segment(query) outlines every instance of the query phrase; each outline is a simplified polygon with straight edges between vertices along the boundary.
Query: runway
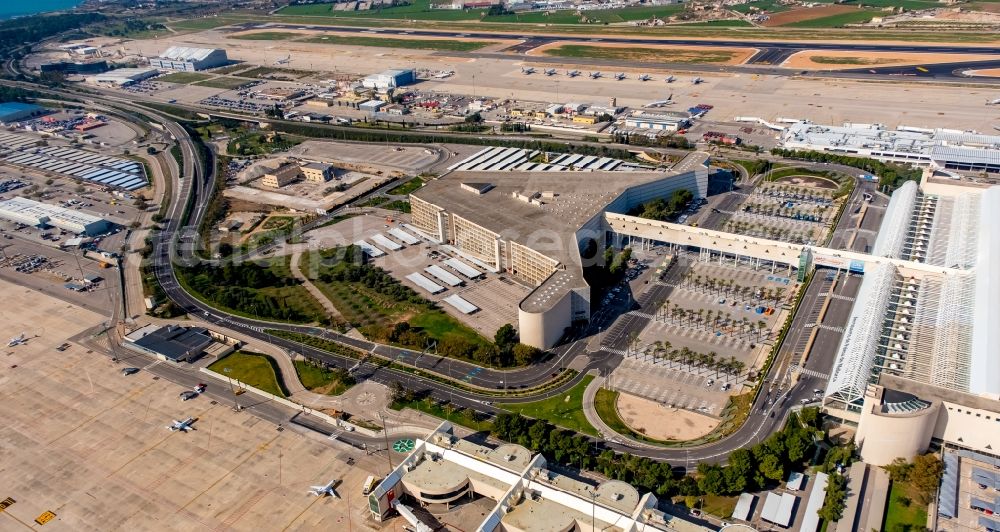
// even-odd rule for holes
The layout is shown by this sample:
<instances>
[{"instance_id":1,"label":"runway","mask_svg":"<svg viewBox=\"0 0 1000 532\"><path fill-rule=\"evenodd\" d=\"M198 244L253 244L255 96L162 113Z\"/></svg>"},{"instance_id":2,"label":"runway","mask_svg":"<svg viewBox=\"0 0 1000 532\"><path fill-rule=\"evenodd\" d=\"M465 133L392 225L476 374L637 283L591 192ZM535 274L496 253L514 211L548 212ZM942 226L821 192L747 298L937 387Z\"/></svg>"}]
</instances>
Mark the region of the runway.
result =
<instances>
[{"instance_id":1,"label":"runway","mask_svg":"<svg viewBox=\"0 0 1000 532\"><path fill-rule=\"evenodd\" d=\"M542 35L520 36L507 33L478 31L470 32L359 27L310 24L264 23L251 22L232 26L233 31L264 30L296 30L410 37L447 37L467 39L498 40L520 39L524 41L497 53L445 53L460 56L502 56L520 55L544 45L561 42L584 42L596 44L668 45L682 47L754 48L758 50L744 65L722 66L707 64L635 63L628 66L676 68L698 71L746 72L760 74L787 75L793 70L799 75L815 75L825 77L838 77L895 79L905 76L918 80L973 80L989 83L1000 83L1000 79L995 78L961 75L962 70L1000 68L1000 54L997 47L983 46L888 44L765 41L753 40L720 40L691 38L593 37L570 35ZM913 66L863 68L828 71L814 71L783 68L778 66L793 54L802 51L837 51L948 54L976 54L997 55L997 60L932 64L921 67L927 71L918 70ZM621 65L622 61L604 61L581 58L531 56L530 61L599 66Z\"/></svg>"}]
</instances>

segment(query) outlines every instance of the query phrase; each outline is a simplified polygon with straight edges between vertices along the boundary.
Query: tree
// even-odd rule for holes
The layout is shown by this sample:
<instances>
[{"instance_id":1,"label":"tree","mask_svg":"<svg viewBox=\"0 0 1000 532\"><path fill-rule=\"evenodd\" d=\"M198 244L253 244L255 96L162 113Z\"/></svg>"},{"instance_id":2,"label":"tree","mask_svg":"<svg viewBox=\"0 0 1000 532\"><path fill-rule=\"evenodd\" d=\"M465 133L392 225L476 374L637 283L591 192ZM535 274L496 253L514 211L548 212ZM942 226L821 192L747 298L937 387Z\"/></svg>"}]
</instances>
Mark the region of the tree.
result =
<instances>
[{"instance_id":1,"label":"tree","mask_svg":"<svg viewBox=\"0 0 1000 532\"><path fill-rule=\"evenodd\" d=\"M391 401L395 402L402 400L405 394L405 390L401 384L397 381L392 381L390 385L390 393Z\"/></svg>"},{"instance_id":2,"label":"tree","mask_svg":"<svg viewBox=\"0 0 1000 532\"><path fill-rule=\"evenodd\" d=\"M513 348L512 351L515 363L522 366L528 365L540 358L542 351L538 348L521 343L516 343Z\"/></svg>"},{"instance_id":3,"label":"tree","mask_svg":"<svg viewBox=\"0 0 1000 532\"><path fill-rule=\"evenodd\" d=\"M910 482L917 490L917 501L922 505L928 504L932 499L936 490L940 483L941 477L944 471L944 464L936 454L930 453L918 455L914 458L910 475Z\"/></svg>"},{"instance_id":4,"label":"tree","mask_svg":"<svg viewBox=\"0 0 1000 532\"><path fill-rule=\"evenodd\" d=\"M846 507L845 500L847 496L846 485L847 483L845 477L836 473L831 473L828 478L824 500L824 504L819 511L818 515L827 521L838 521L843 515L843 511Z\"/></svg>"},{"instance_id":5,"label":"tree","mask_svg":"<svg viewBox=\"0 0 1000 532\"><path fill-rule=\"evenodd\" d=\"M726 492L726 486L727 484L725 474L722 468L717 465L712 465L705 463L700 463L698 467L698 472L700 477L698 480L698 487L705 493L711 495L718 495Z\"/></svg>"},{"instance_id":6,"label":"tree","mask_svg":"<svg viewBox=\"0 0 1000 532\"><path fill-rule=\"evenodd\" d=\"M728 465L725 470L726 490L729 493L739 493L744 491L748 486L754 473L754 466L752 453L748 450L744 449L739 449L729 455Z\"/></svg>"},{"instance_id":7,"label":"tree","mask_svg":"<svg viewBox=\"0 0 1000 532\"><path fill-rule=\"evenodd\" d=\"M517 332L511 324L505 324L498 329L494 337L494 342L497 348L502 351L511 348L517 341Z\"/></svg>"},{"instance_id":8,"label":"tree","mask_svg":"<svg viewBox=\"0 0 1000 532\"><path fill-rule=\"evenodd\" d=\"M784 467L779 457L773 454L765 454L759 465L759 471L768 479L776 481L780 481L784 476Z\"/></svg>"}]
</instances>

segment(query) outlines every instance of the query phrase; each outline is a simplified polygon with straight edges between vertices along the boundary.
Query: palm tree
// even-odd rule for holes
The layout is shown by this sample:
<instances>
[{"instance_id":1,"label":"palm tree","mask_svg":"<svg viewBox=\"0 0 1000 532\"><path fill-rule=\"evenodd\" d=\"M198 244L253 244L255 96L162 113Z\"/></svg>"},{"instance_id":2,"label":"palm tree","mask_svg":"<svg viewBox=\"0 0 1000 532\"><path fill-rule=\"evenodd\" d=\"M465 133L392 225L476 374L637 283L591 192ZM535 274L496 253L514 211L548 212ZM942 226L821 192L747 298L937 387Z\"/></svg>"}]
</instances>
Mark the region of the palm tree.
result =
<instances>
[{"instance_id":1,"label":"palm tree","mask_svg":"<svg viewBox=\"0 0 1000 532\"><path fill-rule=\"evenodd\" d=\"M716 352L712 351L706 355L707 365L715 370L715 377L718 378L719 374L718 362L717 357L718 356Z\"/></svg>"},{"instance_id":2,"label":"palm tree","mask_svg":"<svg viewBox=\"0 0 1000 532\"><path fill-rule=\"evenodd\" d=\"M696 312L697 320L696 320L699 325L703 325L704 321L704 309L698 309Z\"/></svg>"},{"instance_id":3,"label":"palm tree","mask_svg":"<svg viewBox=\"0 0 1000 532\"><path fill-rule=\"evenodd\" d=\"M757 332L758 342L762 341L761 340L762 334L767 324L765 321L761 320L760 319L757 323Z\"/></svg>"}]
</instances>

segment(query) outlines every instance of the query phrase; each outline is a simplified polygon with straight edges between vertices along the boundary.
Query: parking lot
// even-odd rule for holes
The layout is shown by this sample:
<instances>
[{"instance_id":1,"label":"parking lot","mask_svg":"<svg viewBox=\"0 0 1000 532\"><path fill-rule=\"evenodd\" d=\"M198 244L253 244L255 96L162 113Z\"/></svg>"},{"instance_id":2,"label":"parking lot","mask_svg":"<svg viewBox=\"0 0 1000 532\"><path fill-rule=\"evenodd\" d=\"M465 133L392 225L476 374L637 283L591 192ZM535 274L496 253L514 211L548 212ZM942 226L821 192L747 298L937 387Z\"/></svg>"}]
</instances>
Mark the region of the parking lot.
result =
<instances>
[{"instance_id":1,"label":"parking lot","mask_svg":"<svg viewBox=\"0 0 1000 532\"><path fill-rule=\"evenodd\" d=\"M835 197L837 183L828 180L803 176L793 176L774 182L765 182L756 187L737 204L729 205L729 217L721 226L728 232L763 238L803 244L818 244L826 241L839 208L844 199Z\"/></svg>"},{"instance_id":2,"label":"parking lot","mask_svg":"<svg viewBox=\"0 0 1000 532\"><path fill-rule=\"evenodd\" d=\"M100 268L97 262L79 255L19 239L0 239L0 279L16 283L28 289L40 291L96 312L107 314L113 301L118 300L118 272L113 269Z\"/></svg>"}]
</instances>

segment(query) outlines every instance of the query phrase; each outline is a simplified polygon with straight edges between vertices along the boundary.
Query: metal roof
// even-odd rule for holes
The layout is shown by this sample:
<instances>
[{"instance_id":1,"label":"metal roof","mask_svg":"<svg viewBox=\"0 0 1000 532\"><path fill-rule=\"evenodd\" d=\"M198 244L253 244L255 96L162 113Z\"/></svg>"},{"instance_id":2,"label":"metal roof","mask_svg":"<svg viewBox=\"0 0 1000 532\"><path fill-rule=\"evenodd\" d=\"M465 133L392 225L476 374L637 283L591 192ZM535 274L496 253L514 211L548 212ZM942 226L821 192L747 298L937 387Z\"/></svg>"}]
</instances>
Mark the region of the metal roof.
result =
<instances>
[{"instance_id":1,"label":"metal roof","mask_svg":"<svg viewBox=\"0 0 1000 532\"><path fill-rule=\"evenodd\" d=\"M207 59L213 53L219 51L224 51L220 49L200 48L177 46L171 46L159 56L160 58L178 61L199 61Z\"/></svg>"}]
</instances>

